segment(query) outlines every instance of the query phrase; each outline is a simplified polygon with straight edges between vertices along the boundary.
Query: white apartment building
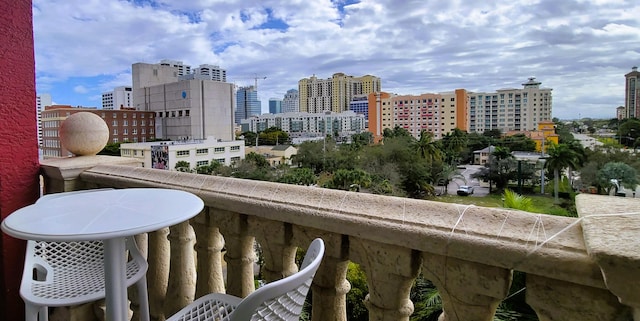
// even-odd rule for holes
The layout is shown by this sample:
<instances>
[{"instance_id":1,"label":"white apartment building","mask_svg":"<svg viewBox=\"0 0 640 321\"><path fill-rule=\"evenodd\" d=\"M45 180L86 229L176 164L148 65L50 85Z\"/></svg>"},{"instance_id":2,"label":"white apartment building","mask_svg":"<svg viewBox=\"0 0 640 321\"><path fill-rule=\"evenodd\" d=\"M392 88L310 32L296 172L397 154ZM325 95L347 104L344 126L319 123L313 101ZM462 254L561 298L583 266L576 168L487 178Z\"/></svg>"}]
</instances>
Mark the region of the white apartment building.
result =
<instances>
[{"instance_id":1,"label":"white apartment building","mask_svg":"<svg viewBox=\"0 0 640 321\"><path fill-rule=\"evenodd\" d=\"M228 166L245 158L245 145L244 140L230 141L223 141L213 137L209 137L204 140L170 141L138 143L125 143L120 146L121 157L126 157L138 159L143 167L167 170L175 170L176 165L180 160L189 163L190 170L201 166L209 165L212 161Z\"/></svg>"},{"instance_id":2,"label":"white apartment building","mask_svg":"<svg viewBox=\"0 0 640 321\"><path fill-rule=\"evenodd\" d=\"M299 93L297 89L291 89L286 92L282 101L281 108L281 112L283 113L298 112L300 111L299 106Z\"/></svg>"},{"instance_id":3,"label":"white apartment building","mask_svg":"<svg viewBox=\"0 0 640 321\"><path fill-rule=\"evenodd\" d=\"M43 144L43 140L42 117L42 112L46 106L52 106L52 99L50 94L43 93L45 94L40 94L36 95L36 119L38 131L38 145L41 149Z\"/></svg>"},{"instance_id":4,"label":"white apartment building","mask_svg":"<svg viewBox=\"0 0 640 321\"><path fill-rule=\"evenodd\" d=\"M241 121L242 131L260 132L271 127L276 127L289 134L291 138L304 137L323 137L327 134L340 137L349 137L354 134L360 133L365 130L365 117L352 111L348 111L340 113L335 113L329 111L322 113L305 113L301 112L295 113L265 114L247 119Z\"/></svg>"},{"instance_id":5,"label":"white apartment building","mask_svg":"<svg viewBox=\"0 0 640 321\"><path fill-rule=\"evenodd\" d=\"M162 59L159 64L163 66L167 66L176 68L178 73L177 72L177 76L181 76L186 75L191 73L191 67L190 65L186 65L181 61Z\"/></svg>"},{"instance_id":6,"label":"white apartment building","mask_svg":"<svg viewBox=\"0 0 640 321\"><path fill-rule=\"evenodd\" d=\"M131 86L120 86L111 91L102 93L102 109L107 110L119 110L123 107L131 107L133 103L133 91Z\"/></svg>"},{"instance_id":7,"label":"white apartment building","mask_svg":"<svg viewBox=\"0 0 640 321\"><path fill-rule=\"evenodd\" d=\"M481 133L488 130L497 129L503 132L514 131L526 131L537 130L539 122L552 120L552 89L548 88L540 88L541 82L536 81L534 77L525 82L522 89L514 89L510 88L497 90L495 93L469 93L469 132L477 132Z\"/></svg>"},{"instance_id":8,"label":"white apartment building","mask_svg":"<svg viewBox=\"0 0 640 321\"><path fill-rule=\"evenodd\" d=\"M206 79L210 80L223 82L227 82L227 73L225 69L220 68L220 66L216 65L205 64L201 64L199 67L194 69L193 74L186 76L189 77L194 77L190 79ZM185 78L183 79L189 79Z\"/></svg>"}]
</instances>

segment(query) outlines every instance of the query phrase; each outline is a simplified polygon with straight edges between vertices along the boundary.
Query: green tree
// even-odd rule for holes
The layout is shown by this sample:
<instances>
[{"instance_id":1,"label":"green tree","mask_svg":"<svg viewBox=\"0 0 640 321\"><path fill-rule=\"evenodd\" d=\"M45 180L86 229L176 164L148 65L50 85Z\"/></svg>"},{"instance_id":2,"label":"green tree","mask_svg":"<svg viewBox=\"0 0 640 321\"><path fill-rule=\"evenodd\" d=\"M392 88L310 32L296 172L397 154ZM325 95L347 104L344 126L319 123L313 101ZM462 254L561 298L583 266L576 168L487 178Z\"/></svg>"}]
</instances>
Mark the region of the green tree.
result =
<instances>
[{"instance_id":1,"label":"green tree","mask_svg":"<svg viewBox=\"0 0 640 321\"><path fill-rule=\"evenodd\" d=\"M370 186L371 182L371 176L366 172L360 169L353 170L339 169L332 175L330 180L325 184L325 187L336 189L347 190L358 190L361 188L366 188Z\"/></svg>"},{"instance_id":2,"label":"green tree","mask_svg":"<svg viewBox=\"0 0 640 321\"><path fill-rule=\"evenodd\" d=\"M190 163L186 161L178 161L175 166L174 168L179 171L188 172L190 172Z\"/></svg>"},{"instance_id":3,"label":"green tree","mask_svg":"<svg viewBox=\"0 0 640 321\"><path fill-rule=\"evenodd\" d=\"M107 143L105 147L97 154L100 155L119 156L120 156L120 149L121 143Z\"/></svg>"},{"instance_id":4,"label":"green tree","mask_svg":"<svg viewBox=\"0 0 640 321\"><path fill-rule=\"evenodd\" d=\"M518 135L506 136L500 140L502 146L509 148L512 151L527 151L532 152L536 150L536 145L535 141L528 137L523 134L516 134Z\"/></svg>"},{"instance_id":5,"label":"green tree","mask_svg":"<svg viewBox=\"0 0 640 321\"><path fill-rule=\"evenodd\" d=\"M257 133L251 131L247 131L240 134L244 137L245 145L246 146L254 146L257 144L257 140L256 139L258 135Z\"/></svg>"},{"instance_id":6,"label":"green tree","mask_svg":"<svg viewBox=\"0 0 640 321\"><path fill-rule=\"evenodd\" d=\"M598 180L602 186L606 186L606 190L608 194L610 188L613 186L617 187L621 185L628 189L635 189L638 184L638 179L636 170L630 166L624 163L620 162L611 162L606 164L598 173ZM618 185L611 185L612 180L616 180Z\"/></svg>"},{"instance_id":7,"label":"green tree","mask_svg":"<svg viewBox=\"0 0 640 321\"><path fill-rule=\"evenodd\" d=\"M463 150L467 147L468 141L467 137L467 133L457 128L455 128L452 132L448 133L443 137L442 142L443 149L444 151L445 161L450 164L458 164L462 158L462 154Z\"/></svg>"},{"instance_id":8,"label":"green tree","mask_svg":"<svg viewBox=\"0 0 640 321\"><path fill-rule=\"evenodd\" d=\"M557 144L551 143L547 149L548 157L544 167L554 172L554 202L559 204L559 192L560 172L567 168L578 168L580 161L580 155L567 144Z\"/></svg>"},{"instance_id":9,"label":"green tree","mask_svg":"<svg viewBox=\"0 0 640 321\"><path fill-rule=\"evenodd\" d=\"M262 155L254 152L251 152L245 156L245 161L250 162L251 162L258 168L267 168L271 166L265 156Z\"/></svg>"},{"instance_id":10,"label":"green tree","mask_svg":"<svg viewBox=\"0 0 640 321\"><path fill-rule=\"evenodd\" d=\"M295 168L290 171L284 174L279 180L279 182L290 184L301 185L307 185L307 186L315 184L317 182L317 178L313 172L310 168Z\"/></svg>"},{"instance_id":11,"label":"green tree","mask_svg":"<svg viewBox=\"0 0 640 321\"><path fill-rule=\"evenodd\" d=\"M420 135L420 139L413 142L413 147L420 157L429 161L429 163L433 163L433 161L440 161L442 158L442 152L438 145L438 141L435 141L433 134L427 131L423 130Z\"/></svg>"},{"instance_id":12,"label":"green tree","mask_svg":"<svg viewBox=\"0 0 640 321\"><path fill-rule=\"evenodd\" d=\"M505 189L503 196L504 201L503 202L503 206L506 208L510 208L525 211L532 212L536 211L531 198L523 196L509 189Z\"/></svg>"}]
</instances>

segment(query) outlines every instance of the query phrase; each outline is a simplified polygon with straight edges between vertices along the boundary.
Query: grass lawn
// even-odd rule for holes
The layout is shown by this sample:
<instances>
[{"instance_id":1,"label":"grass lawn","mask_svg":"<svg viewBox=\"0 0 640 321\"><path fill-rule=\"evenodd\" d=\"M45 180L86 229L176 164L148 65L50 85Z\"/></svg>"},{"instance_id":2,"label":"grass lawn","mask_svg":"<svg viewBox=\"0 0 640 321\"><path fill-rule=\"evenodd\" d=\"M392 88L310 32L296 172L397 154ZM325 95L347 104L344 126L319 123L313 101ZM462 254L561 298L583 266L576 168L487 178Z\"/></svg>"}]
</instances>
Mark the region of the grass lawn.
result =
<instances>
[{"instance_id":1,"label":"grass lawn","mask_svg":"<svg viewBox=\"0 0 640 321\"><path fill-rule=\"evenodd\" d=\"M562 204L565 206L555 205L554 202L554 197L550 195L524 195L531 199L536 210L533 212L553 215L577 217L575 210L575 205L572 200L561 200L566 203L570 202L572 204ZM446 195L437 197L432 200L450 203L464 204L467 205L472 204L477 206L490 207L502 207L502 194L490 194L483 197L448 195Z\"/></svg>"}]
</instances>

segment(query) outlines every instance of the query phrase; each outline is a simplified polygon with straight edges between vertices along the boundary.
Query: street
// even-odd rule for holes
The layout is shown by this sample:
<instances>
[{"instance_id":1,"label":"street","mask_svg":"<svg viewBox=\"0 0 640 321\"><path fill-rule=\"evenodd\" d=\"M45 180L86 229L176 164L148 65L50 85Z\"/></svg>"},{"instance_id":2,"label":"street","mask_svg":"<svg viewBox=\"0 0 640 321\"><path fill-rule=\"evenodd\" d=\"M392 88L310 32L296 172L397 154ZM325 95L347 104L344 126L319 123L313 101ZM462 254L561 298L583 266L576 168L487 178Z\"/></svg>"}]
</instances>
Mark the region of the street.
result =
<instances>
[{"instance_id":1,"label":"street","mask_svg":"<svg viewBox=\"0 0 640 321\"><path fill-rule=\"evenodd\" d=\"M471 177L471 175L479 171L484 165L460 165L465 169L459 168L460 173L466 180L466 182L461 179L457 178L449 182L447 189L449 194L456 195L458 187L462 185L472 186L474 188L474 192L470 197L482 197L488 195L489 191L488 184L482 183L476 179Z\"/></svg>"}]
</instances>

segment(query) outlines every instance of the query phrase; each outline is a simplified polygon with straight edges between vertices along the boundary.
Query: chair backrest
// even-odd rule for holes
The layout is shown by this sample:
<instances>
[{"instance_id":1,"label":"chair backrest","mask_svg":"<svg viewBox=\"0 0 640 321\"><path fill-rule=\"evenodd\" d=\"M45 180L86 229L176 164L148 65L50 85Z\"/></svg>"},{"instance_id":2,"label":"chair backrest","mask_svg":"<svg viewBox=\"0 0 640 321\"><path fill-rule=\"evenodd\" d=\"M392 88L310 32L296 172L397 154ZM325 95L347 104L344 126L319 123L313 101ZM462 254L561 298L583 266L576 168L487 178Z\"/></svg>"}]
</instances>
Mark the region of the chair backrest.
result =
<instances>
[{"instance_id":1,"label":"chair backrest","mask_svg":"<svg viewBox=\"0 0 640 321\"><path fill-rule=\"evenodd\" d=\"M299 272L285 278L269 283L258 289L244 299L236 308L231 317L231 321L255 321L266 320L297 321L302 311L305 299L311 285L314 276L320 264L323 257L325 248L322 239L317 238L312 242L308 248Z\"/></svg>"}]
</instances>

